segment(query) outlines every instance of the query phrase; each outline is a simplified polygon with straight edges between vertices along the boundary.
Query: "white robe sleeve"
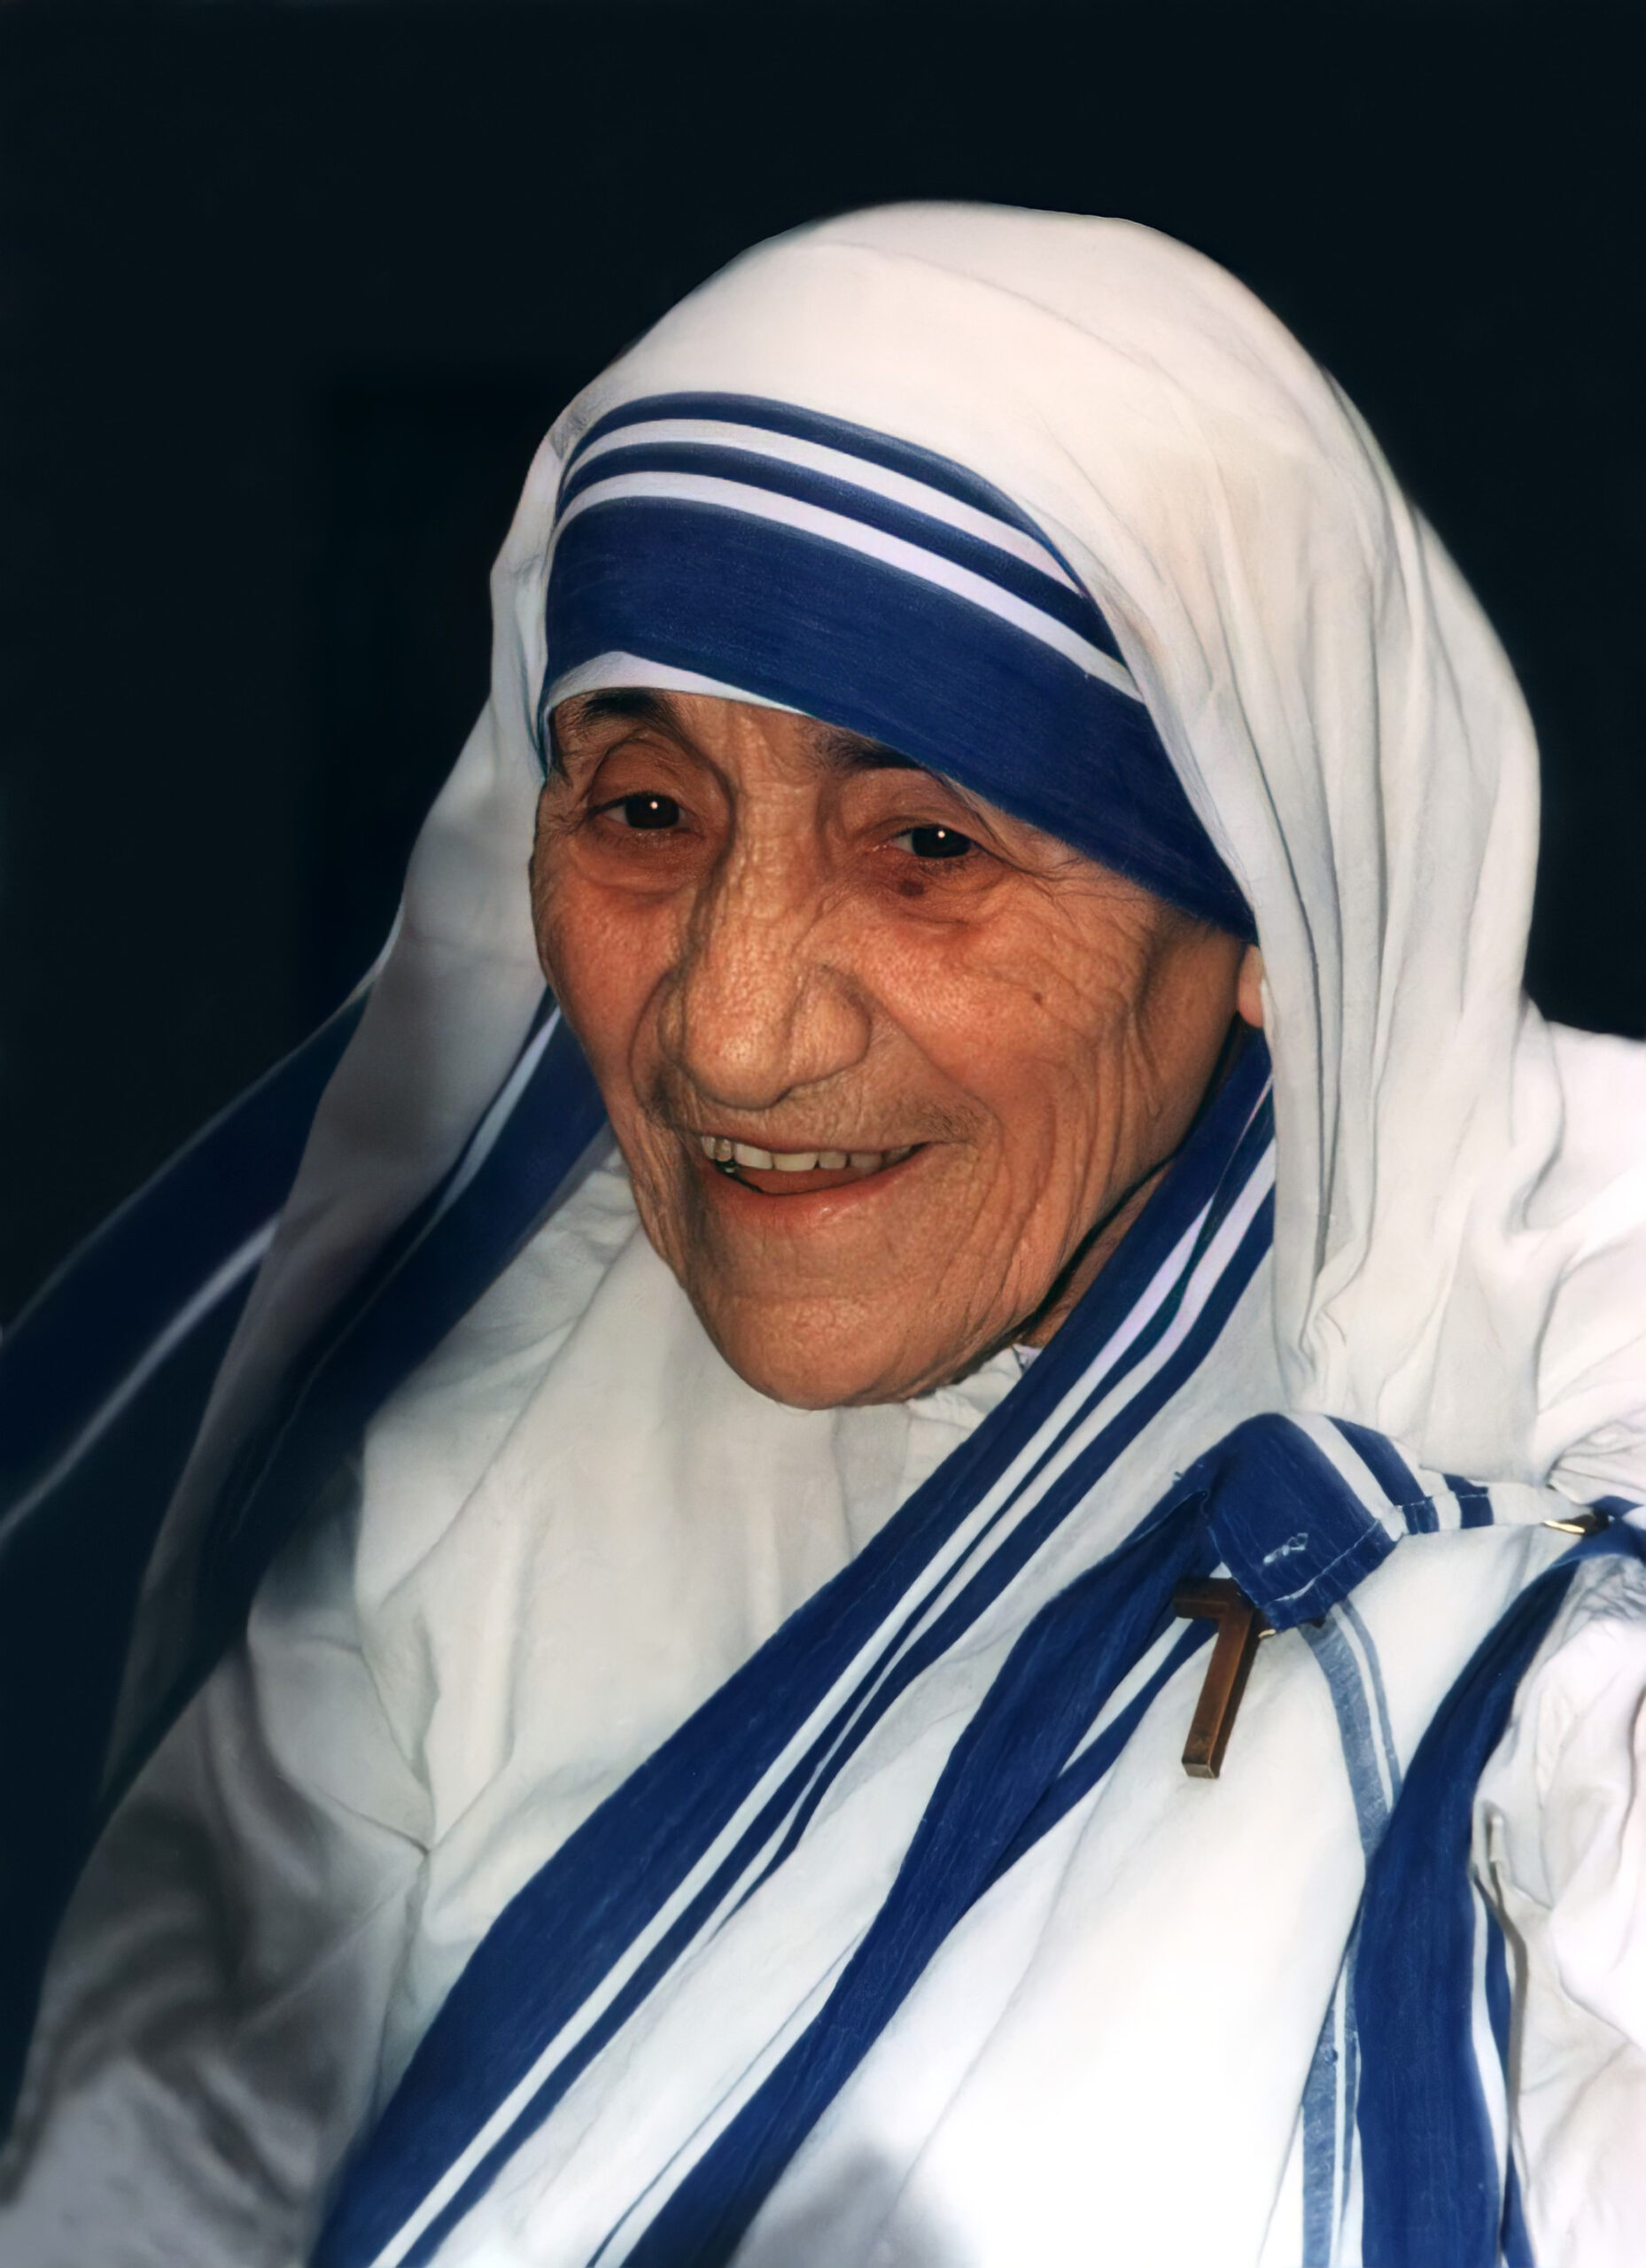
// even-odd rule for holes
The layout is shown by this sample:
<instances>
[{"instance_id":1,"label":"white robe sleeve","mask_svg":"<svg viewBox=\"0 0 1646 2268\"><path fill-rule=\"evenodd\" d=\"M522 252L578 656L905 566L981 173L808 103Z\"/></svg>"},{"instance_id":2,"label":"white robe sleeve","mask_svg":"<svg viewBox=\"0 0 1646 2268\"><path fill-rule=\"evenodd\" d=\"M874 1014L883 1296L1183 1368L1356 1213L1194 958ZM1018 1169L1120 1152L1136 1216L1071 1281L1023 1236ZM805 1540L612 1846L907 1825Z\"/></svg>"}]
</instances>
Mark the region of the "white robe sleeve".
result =
<instances>
[{"instance_id":1,"label":"white robe sleeve","mask_svg":"<svg viewBox=\"0 0 1646 2268\"><path fill-rule=\"evenodd\" d=\"M1604 1558L1584 1571L1521 1690L1509 1729L1483 1775L1476 1811L1475 1865L1505 1924L1517 2010L1510 2070L1514 2140L1532 2244L1540 2268L1635 2268L1646 2256L1646 1572L1637 1563Z\"/></svg>"},{"instance_id":2,"label":"white robe sleeve","mask_svg":"<svg viewBox=\"0 0 1646 2268\"><path fill-rule=\"evenodd\" d=\"M219 1666L120 1806L75 1895L52 1958L0 2212L0 2260L19 2268L285 2268L305 2257L338 2160L378 2095L384 2008L410 1934L427 1797L393 1747L356 1638L349 1579L352 1522L320 1519L270 1571L244 1640Z\"/></svg>"}]
</instances>

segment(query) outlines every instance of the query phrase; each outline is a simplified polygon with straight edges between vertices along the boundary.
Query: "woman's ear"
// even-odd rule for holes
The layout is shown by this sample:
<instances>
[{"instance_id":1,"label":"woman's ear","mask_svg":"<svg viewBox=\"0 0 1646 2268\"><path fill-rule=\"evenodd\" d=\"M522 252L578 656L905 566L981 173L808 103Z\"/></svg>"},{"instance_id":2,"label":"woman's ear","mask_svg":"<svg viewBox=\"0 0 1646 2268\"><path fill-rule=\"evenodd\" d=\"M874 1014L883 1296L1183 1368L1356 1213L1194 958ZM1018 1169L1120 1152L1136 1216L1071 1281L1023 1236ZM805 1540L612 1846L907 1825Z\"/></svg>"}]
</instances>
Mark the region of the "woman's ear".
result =
<instances>
[{"instance_id":1,"label":"woman's ear","mask_svg":"<svg viewBox=\"0 0 1646 2268\"><path fill-rule=\"evenodd\" d=\"M1254 944L1246 947L1238 973L1237 990L1237 1006L1240 1017L1254 1029L1262 1029L1263 1023L1262 989L1263 975L1263 962L1260 949Z\"/></svg>"}]
</instances>

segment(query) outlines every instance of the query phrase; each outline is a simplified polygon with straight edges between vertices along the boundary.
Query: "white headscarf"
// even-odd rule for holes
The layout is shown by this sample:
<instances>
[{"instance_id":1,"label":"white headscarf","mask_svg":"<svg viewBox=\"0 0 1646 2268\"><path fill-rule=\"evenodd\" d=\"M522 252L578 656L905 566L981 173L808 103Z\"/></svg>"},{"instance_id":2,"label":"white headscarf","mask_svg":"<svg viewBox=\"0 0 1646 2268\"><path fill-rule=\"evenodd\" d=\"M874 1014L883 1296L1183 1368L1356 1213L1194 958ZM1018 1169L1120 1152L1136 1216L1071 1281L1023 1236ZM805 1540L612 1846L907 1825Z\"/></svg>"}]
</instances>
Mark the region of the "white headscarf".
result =
<instances>
[{"instance_id":1,"label":"white headscarf","mask_svg":"<svg viewBox=\"0 0 1646 2268\"><path fill-rule=\"evenodd\" d=\"M1510 667L1468 590L1335 384L1238 281L1184 246L1127 221L931 204L880 209L801 230L749 253L682 303L572 404L540 451L495 573L492 699L417 844L399 928L362 1026L319 1115L302 1174L225 1371L180 1512L219 1465L221 1441L283 1353L461 1150L511 1064L540 992L524 880L540 777L532 722L542 679L545 555L561 462L583 431L622 401L701 388L769 396L897 435L972 468L1020 502L1065 552L1113 626L1193 805L1257 913L1279 1141L1276 1325L1290 1402L1394 1433L1430 1463L1481 1476L1551 1481L1575 1495L1646 1489L1646 1049L1549 1027L1520 991L1538 832L1535 740Z\"/></svg>"}]
</instances>

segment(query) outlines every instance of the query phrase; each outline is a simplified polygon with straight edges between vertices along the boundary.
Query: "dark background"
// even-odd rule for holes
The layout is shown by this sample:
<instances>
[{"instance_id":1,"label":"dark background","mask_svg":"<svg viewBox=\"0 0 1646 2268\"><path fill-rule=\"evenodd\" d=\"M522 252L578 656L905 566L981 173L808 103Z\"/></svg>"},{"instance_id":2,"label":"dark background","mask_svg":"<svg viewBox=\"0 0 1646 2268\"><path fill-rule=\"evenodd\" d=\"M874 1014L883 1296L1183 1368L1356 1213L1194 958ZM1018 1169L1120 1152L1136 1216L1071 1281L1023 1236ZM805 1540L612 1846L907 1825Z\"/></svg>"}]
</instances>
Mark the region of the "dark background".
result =
<instances>
[{"instance_id":1,"label":"dark background","mask_svg":"<svg viewBox=\"0 0 1646 2268\"><path fill-rule=\"evenodd\" d=\"M106 8L0 6L0 1317L182 1138L337 1003L381 943L414 829L485 695L486 571L535 440L571 392L684 291L750 241L802 219L883 198L943 194L1133 215L1190 239L1244 275L1345 382L1482 595L1522 673L1546 745L1546 843L1529 982L1547 1011L1596 1028L1646 1031L1639 720L1646 451L1641 420L1646 13L1636 5L1389 4L879 5L390 4L390 0Z\"/></svg>"}]
</instances>

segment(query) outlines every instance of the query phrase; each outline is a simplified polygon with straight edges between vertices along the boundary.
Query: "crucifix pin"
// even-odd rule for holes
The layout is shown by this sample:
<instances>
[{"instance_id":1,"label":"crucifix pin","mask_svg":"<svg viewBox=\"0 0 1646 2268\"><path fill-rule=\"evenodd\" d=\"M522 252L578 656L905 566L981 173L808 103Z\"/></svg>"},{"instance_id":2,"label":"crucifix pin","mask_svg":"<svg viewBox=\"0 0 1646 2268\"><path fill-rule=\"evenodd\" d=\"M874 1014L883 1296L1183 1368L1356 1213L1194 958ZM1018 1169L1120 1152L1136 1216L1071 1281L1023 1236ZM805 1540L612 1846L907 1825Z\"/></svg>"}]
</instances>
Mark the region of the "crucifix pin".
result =
<instances>
[{"instance_id":1,"label":"crucifix pin","mask_svg":"<svg viewBox=\"0 0 1646 2268\"><path fill-rule=\"evenodd\" d=\"M1181 1760L1190 1777L1217 1778L1260 1639L1269 1633L1262 1612L1231 1579L1208 1578L1183 1581L1172 1594L1172 1611L1180 1617L1214 1619L1218 1629Z\"/></svg>"}]
</instances>

